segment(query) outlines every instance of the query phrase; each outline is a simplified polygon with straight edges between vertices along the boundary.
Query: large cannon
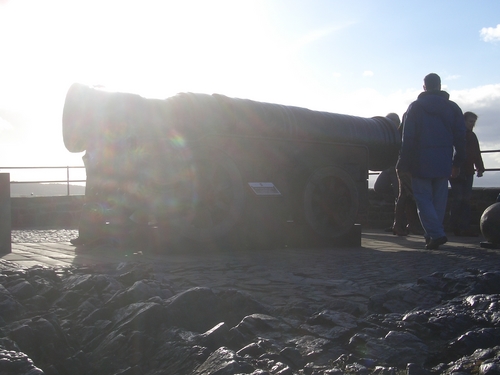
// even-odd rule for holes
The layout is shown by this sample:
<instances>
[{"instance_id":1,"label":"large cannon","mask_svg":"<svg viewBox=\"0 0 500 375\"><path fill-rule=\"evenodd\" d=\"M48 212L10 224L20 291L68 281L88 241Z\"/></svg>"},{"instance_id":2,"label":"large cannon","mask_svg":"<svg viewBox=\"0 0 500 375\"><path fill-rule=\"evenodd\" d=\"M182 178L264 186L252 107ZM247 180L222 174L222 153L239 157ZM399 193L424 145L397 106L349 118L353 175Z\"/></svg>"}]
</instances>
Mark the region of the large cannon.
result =
<instances>
[{"instance_id":1,"label":"large cannon","mask_svg":"<svg viewBox=\"0 0 500 375\"><path fill-rule=\"evenodd\" d=\"M71 152L86 152L87 188L96 187L98 200L105 201L138 224L153 223L165 241L176 241L181 238L204 244L231 240L240 245L312 245L316 243L360 243L360 233L355 231L356 218L367 208L368 170L380 171L395 164L400 146L400 136L394 123L385 117L366 118L308 110L301 108L214 95L183 93L163 100L146 98L134 94L113 92L74 83L67 93L63 114L63 137L66 148Z\"/></svg>"}]
</instances>

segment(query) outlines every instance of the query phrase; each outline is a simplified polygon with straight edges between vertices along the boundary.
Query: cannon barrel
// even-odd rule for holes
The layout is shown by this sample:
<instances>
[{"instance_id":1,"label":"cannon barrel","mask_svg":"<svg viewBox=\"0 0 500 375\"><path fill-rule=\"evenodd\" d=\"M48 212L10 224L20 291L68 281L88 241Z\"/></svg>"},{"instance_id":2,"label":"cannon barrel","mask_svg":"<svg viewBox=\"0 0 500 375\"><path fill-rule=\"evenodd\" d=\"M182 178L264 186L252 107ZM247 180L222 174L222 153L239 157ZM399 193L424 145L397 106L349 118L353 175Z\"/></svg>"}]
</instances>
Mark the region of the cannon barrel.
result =
<instances>
[{"instance_id":1,"label":"cannon barrel","mask_svg":"<svg viewBox=\"0 0 500 375\"><path fill-rule=\"evenodd\" d=\"M159 138L168 138L174 131L188 141L201 139L207 135L244 136L327 142L365 146L369 152L368 166L371 171L383 170L395 164L400 146L400 135L395 124L385 117L368 118L310 110L304 108L259 102L246 99L238 99L216 94L211 95L205 94L183 93L164 99L152 99L129 93L111 92L75 83L70 88L66 96L63 113L63 137L66 148L71 152L80 152L86 150L92 143L106 135L114 137Z\"/></svg>"}]
</instances>

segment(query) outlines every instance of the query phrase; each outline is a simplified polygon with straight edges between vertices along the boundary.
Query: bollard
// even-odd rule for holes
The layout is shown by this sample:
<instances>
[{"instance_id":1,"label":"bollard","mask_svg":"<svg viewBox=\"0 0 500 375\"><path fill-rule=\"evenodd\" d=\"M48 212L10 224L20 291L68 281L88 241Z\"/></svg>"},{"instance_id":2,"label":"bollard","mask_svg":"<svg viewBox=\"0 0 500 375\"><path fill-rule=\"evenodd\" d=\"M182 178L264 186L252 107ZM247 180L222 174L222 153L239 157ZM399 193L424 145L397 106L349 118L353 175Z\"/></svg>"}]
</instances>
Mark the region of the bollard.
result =
<instances>
[{"instance_id":1,"label":"bollard","mask_svg":"<svg viewBox=\"0 0 500 375\"><path fill-rule=\"evenodd\" d=\"M7 254L11 252L11 212L10 189L10 173L0 173L0 255Z\"/></svg>"}]
</instances>

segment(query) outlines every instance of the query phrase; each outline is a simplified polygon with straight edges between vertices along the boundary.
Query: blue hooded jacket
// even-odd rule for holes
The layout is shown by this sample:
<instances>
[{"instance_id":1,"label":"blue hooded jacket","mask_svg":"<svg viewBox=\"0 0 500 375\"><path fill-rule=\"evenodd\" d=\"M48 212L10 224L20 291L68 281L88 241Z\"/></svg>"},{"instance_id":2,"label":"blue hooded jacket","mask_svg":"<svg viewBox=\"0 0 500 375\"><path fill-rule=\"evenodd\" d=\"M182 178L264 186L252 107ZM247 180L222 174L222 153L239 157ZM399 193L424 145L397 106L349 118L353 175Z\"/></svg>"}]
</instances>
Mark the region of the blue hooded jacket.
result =
<instances>
[{"instance_id":1,"label":"blue hooded jacket","mask_svg":"<svg viewBox=\"0 0 500 375\"><path fill-rule=\"evenodd\" d=\"M464 161L466 156L465 136L466 128L462 111L458 105L449 99L449 94L443 91L435 90L422 92L418 97L409 107L403 118L403 130L402 143L397 168L401 172L409 172L412 176L422 178L450 178L452 166L460 167Z\"/></svg>"}]
</instances>

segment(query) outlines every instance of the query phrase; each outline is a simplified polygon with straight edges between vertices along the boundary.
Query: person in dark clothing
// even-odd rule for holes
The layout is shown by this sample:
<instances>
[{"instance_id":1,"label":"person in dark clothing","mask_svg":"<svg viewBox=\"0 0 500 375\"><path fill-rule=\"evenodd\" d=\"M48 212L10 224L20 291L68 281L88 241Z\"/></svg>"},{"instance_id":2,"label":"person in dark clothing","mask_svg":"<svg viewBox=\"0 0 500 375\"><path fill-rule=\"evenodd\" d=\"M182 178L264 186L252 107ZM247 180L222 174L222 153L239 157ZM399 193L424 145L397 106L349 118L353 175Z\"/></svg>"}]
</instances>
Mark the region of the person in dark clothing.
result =
<instances>
[{"instance_id":1,"label":"person in dark clothing","mask_svg":"<svg viewBox=\"0 0 500 375\"><path fill-rule=\"evenodd\" d=\"M441 79L436 73L430 73L424 79L424 90L408 108L403 125L402 145L396 169L399 174L406 173L411 175L413 195L417 204L420 221L424 230L426 249L437 249L448 240L445 233L443 222L446 210L448 193L448 178L458 176L466 155L465 144L465 123L462 111L457 104L449 100L449 94L441 89Z\"/></svg>"},{"instance_id":2,"label":"person in dark clothing","mask_svg":"<svg viewBox=\"0 0 500 375\"><path fill-rule=\"evenodd\" d=\"M399 185L394 165L382 171L377 178L375 182L373 187L374 191L381 195L388 200L391 204L396 202L399 192ZM395 113L390 113L385 116L393 122L394 126L397 128L399 127L401 122L399 116Z\"/></svg>"},{"instance_id":3,"label":"person in dark clothing","mask_svg":"<svg viewBox=\"0 0 500 375\"><path fill-rule=\"evenodd\" d=\"M400 236L406 236L411 233L417 235L422 235L423 231L418 217L417 208L411 185L411 174L401 172L397 174L399 189L399 194L395 206L394 220L392 228L393 234ZM398 128L398 129L402 138L403 128L403 123L401 123ZM402 116L404 121L406 113Z\"/></svg>"},{"instance_id":4,"label":"person in dark clothing","mask_svg":"<svg viewBox=\"0 0 500 375\"><path fill-rule=\"evenodd\" d=\"M373 189L376 193L381 195L383 199L382 203L392 204L396 205L397 200L399 195L399 183L395 169L395 165L382 171L378 176L374 184ZM391 120L396 128L400 128L399 127L401 123L399 116L395 113L390 113L385 116L390 120ZM386 232L393 232L393 226L392 226L385 229Z\"/></svg>"},{"instance_id":5,"label":"person in dark clothing","mask_svg":"<svg viewBox=\"0 0 500 375\"><path fill-rule=\"evenodd\" d=\"M399 192L399 186L394 166L384 170L378 175L373 187L374 191L382 196L388 201L391 203L395 202L398 196Z\"/></svg>"},{"instance_id":6,"label":"person in dark clothing","mask_svg":"<svg viewBox=\"0 0 500 375\"><path fill-rule=\"evenodd\" d=\"M450 221L454 234L458 236L470 236L475 237L480 235L470 227L471 223L471 216L470 201L472 194L472 189L475 171L477 171L477 177L482 177L485 170L477 137L473 130L478 117L474 112L465 112L464 116L466 128L466 158L459 175L455 178L450 178L451 191L453 199L450 211Z\"/></svg>"}]
</instances>

